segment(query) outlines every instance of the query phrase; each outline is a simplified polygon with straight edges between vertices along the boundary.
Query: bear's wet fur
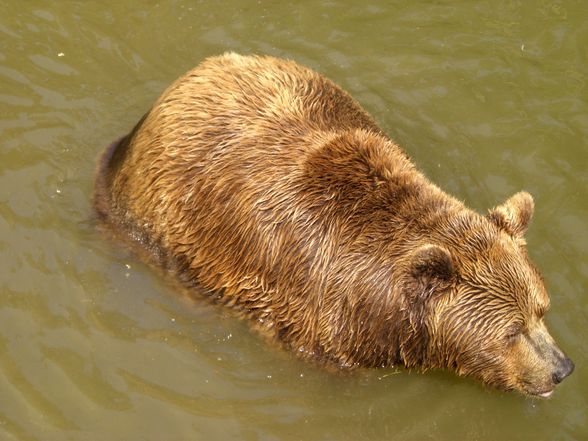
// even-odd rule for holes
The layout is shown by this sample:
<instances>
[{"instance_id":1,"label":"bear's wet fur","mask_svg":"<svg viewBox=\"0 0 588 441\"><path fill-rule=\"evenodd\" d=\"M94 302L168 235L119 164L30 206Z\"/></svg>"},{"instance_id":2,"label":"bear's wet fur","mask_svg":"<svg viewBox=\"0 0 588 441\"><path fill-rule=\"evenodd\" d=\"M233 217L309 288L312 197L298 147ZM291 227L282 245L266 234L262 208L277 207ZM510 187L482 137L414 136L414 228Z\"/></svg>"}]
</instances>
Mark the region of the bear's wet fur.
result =
<instances>
[{"instance_id":1,"label":"bear's wet fur","mask_svg":"<svg viewBox=\"0 0 588 441\"><path fill-rule=\"evenodd\" d=\"M104 224L138 242L186 284L197 284L260 324L266 332L303 356L347 366L379 367L397 364L424 369L444 367L502 389L547 397L574 366L553 341L541 319L550 305L542 278L527 256L524 235L533 213L533 200L527 192L518 193L482 217L431 183L349 94L321 75L294 62L274 58L227 54L207 59L169 87L131 133L107 149L99 164L94 205Z\"/></svg>"}]
</instances>

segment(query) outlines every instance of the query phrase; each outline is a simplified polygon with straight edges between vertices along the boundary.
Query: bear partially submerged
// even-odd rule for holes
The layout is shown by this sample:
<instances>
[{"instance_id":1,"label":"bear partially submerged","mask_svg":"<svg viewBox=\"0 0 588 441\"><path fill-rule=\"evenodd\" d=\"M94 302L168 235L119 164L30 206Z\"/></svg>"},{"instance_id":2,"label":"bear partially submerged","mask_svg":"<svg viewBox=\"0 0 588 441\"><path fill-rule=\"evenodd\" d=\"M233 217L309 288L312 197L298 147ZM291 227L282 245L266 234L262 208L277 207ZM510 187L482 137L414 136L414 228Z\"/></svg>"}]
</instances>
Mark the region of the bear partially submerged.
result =
<instances>
[{"instance_id":1,"label":"bear partially submerged","mask_svg":"<svg viewBox=\"0 0 588 441\"><path fill-rule=\"evenodd\" d=\"M385 366L401 363L408 367L447 368L505 390L517 390L530 395L549 396L557 383L572 372L573 364L554 343L542 320L550 304L541 276L528 257L523 236L533 213L533 201L529 193L519 192L484 216L475 213L428 181L350 96L320 75L293 62L272 58L228 54L206 60L170 86L132 132L105 152L99 166L95 198L96 211L107 225L141 243L159 262L185 282L205 287L221 300L261 323L265 330L302 355L348 366Z\"/></svg>"}]
</instances>

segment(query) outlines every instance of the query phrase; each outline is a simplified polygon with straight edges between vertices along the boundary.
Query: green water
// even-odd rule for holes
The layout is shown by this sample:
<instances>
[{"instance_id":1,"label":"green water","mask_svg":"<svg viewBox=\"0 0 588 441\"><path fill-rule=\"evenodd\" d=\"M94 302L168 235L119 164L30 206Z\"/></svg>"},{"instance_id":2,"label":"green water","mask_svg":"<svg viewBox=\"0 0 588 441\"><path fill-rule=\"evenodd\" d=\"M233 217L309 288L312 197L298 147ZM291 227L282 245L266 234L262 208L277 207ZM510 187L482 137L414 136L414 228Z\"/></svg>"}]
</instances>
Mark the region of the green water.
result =
<instances>
[{"instance_id":1,"label":"green water","mask_svg":"<svg viewBox=\"0 0 588 441\"><path fill-rule=\"evenodd\" d=\"M588 440L588 384L586 344L588 337L587 189L588 185L588 4L584 1L414 1L396 2L316 1L312 2L116 1L2 1L0 5L0 440ZM537 401L484 389L478 383L442 372L360 371L347 376L327 372L266 344L242 322L223 309L183 297L151 269L96 231L91 208L94 164L102 148L131 128L168 83L205 57L230 50L290 57L327 75L355 96L435 183L482 212L522 188L534 194L537 212L527 237L531 254L544 274L553 302L547 320L554 336L576 363L576 372L559 387L551 400Z\"/></svg>"}]
</instances>

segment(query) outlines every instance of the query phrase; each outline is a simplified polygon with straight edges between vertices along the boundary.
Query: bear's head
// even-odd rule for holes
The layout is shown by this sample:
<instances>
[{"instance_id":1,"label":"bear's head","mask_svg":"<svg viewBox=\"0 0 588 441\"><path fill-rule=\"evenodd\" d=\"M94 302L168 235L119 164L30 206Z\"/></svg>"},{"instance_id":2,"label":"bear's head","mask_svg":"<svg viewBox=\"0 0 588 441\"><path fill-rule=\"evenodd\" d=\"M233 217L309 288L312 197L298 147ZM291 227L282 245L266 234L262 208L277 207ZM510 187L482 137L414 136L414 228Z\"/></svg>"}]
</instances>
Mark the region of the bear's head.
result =
<instances>
[{"instance_id":1,"label":"bear's head","mask_svg":"<svg viewBox=\"0 0 588 441\"><path fill-rule=\"evenodd\" d=\"M529 395L544 397L551 395L553 388L573 371L574 365L557 346L547 329L543 319L549 307L549 299L541 276L527 255L524 235L533 212L533 199L528 193L522 192L514 195L503 204L489 211L486 217L464 213L448 218L438 234L412 252L408 269L409 279L407 295L412 296L409 320L411 328L415 330L401 345L401 355L407 364L448 368L504 390L517 390Z\"/></svg>"}]
</instances>

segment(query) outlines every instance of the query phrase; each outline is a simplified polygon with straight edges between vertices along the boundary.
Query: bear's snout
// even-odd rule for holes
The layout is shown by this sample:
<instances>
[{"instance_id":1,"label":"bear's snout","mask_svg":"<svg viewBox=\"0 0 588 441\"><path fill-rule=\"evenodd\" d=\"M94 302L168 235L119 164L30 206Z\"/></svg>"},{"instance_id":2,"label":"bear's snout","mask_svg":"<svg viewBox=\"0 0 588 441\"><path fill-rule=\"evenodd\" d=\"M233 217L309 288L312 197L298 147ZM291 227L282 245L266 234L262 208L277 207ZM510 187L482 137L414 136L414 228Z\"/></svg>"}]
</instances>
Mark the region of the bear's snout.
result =
<instances>
[{"instance_id":1,"label":"bear's snout","mask_svg":"<svg viewBox=\"0 0 588 441\"><path fill-rule=\"evenodd\" d=\"M515 356L523 363L522 368L524 373L522 377L523 390L527 393L545 398L551 395L555 387L573 372L574 368L574 364L571 359L564 354L559 348L543 323L540 321L533 331L521 341L520 351Z\"/></svg>"},{"instance_id":2,"label":"bear's snout","mask_svg":"<svg viewBox=\"0 0 588 441\"><path fill-rule=\"evenodd\" d=\"M558 364L552 375L552 379L555 385L560 383L573 372L575 366L571 359L564 357Z\"/></svg>"}]
</instances>

